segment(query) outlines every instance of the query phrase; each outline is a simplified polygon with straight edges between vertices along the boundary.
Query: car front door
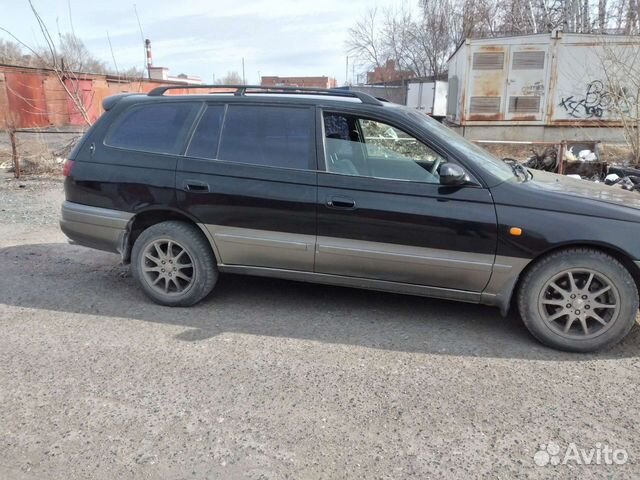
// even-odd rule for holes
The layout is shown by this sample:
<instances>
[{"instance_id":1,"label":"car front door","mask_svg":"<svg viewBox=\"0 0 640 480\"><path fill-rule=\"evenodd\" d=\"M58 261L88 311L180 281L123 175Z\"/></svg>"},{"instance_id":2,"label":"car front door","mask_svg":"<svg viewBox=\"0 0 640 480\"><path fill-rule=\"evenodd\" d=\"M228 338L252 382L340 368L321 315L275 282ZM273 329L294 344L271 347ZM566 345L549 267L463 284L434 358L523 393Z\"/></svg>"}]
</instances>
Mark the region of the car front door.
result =
<instances>
[{"instance_id":1,"label":"car front door","mask_svg":"<svg viewBox=\"0 0 640 480\"><path fill-rule=\"evenodd\" d=\"M441 164L452 159L385 120L337 111L323 111L322 117L325 171L318 175L318 230L315 271L320 273L397 282L472 292L481 292L490 278L496 250L496 216L490 192L478 184L459 186L440 186L438 171Z\"/></svg>"},{"instance_id":2,"label":"car front door","mask_svg":"<svg viewBox=\"0 0 640 480\"><path fill-rule=\"evenodd\" d=\"M314 252L316 233L316 185L315 130L314 109L309 107L255 104L243 104L211 104L206 107L193 134L185 156L179 160L176 177L179 207L198 220L212 238L219 264L231 267L258 267L308 271L313 271Z\"/></svg>"}]
</instances>

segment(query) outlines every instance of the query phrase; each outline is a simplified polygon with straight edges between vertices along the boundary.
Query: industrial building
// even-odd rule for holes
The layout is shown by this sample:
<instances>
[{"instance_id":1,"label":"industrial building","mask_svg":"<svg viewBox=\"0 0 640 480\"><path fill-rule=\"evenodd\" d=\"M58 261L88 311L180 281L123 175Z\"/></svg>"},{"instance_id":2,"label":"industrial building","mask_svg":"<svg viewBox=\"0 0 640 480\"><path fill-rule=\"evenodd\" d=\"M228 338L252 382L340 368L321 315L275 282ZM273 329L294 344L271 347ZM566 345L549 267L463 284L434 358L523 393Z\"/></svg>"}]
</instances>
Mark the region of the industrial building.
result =
<instances>
[{"instance_id":1,"label":"industrial building","mask_svg":"<svg viewBox=\"0 0 640 480\"><path fill-rule=\"evenodd\" d=\"M377 66L371 71L367 72L367 84L372 85L387 85L397 83L402 84L403 81L414 77L414 74L410 71L397 69L396 62L390 59L382 66Z\"/></svg>"},{"instance_id":2,"label":"industrial building","mask_svg":"<svg viewBox=\"0 0 640 480\"><path fill-rule=\"evenodd\" d=\"M203 83L201 77L192 75L188 75L183 73L173 76L169 74L169 69L165 67L149 66L148 69L150 79L155 80L162 81L179 82L188 84L193 85L199 85Z\"/></svg>"},{"instance_id":3,"label":"industrial building","mask_svg":"<svg viewBox=\"0 0 640 480\"><path fill-rule=\"evenodd\" d=\"M612 97L608 77L603 65L613 55L619 59L636 55L640 46L640 39L636 37L609 35L570 34L555 31L550 34L542 34L511 37L466 40L448 60L448 86L447 121L467 137L477 140L517 140L554 141L580 139L590 139L614 142L623 141L623 131L620 119L612 105Z\"/></svg>"},{"instance_id":4,"label":"industrial building","mask_svg":"<svg viewBox=\"0 0 640 480\"><path fill-rule=\"evenodd\" d=\"M291 77L269 76L261 76L261 86L265 87L270 86L274 87L277 86L305 87L322 88L333 88L337 87L337 82L335 78L324 76L305 76Z\"/></svg>"}]
</instances>

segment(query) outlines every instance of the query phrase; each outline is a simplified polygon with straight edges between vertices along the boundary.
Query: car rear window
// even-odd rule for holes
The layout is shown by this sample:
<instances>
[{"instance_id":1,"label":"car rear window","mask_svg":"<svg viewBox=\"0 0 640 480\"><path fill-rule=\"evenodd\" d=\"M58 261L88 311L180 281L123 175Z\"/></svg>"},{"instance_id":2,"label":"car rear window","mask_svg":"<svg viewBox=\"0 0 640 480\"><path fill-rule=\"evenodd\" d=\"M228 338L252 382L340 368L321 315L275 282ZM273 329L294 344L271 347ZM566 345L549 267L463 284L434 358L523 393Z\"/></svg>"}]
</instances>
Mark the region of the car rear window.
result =
<instances>
[{"instance_id":1,"label":"car rear window","mask_svg":"<svg viewBox=\"0 0 640 480\"><path fill-rule=\"evenodd\" d=\"M215 159L217 155L218 142L224 114L225 105L218 105L214 106L209 106L202 116L191 140L187 155L195 157L204 158Z\"/></svg>"},{"instance_id":2,"label":"car rear window","mask_svg":"<svg viewBox=\"0 0 640 480\"><path fill-rule=\"evenodd\" d=\"M199 105L195 103L179 103L171 102L136 106L129 109L116 122L107 136L105 143L110 146L127 149L156 153L177 154L181 153L187 133L192 123Z\"/></svg>"},{"instance_id":3,"label":"car rear window","mask_svg":"<svg viewBox=\"0 0 640 480\"><path fill-rule=\"evenodd\" d=\"M258 165L298 169L314 169L313 149L314 145L314 126L312 110L308 108L244 105L229 105L222 131L218 159L227 161Z\"/></svg>"}]
</instances>

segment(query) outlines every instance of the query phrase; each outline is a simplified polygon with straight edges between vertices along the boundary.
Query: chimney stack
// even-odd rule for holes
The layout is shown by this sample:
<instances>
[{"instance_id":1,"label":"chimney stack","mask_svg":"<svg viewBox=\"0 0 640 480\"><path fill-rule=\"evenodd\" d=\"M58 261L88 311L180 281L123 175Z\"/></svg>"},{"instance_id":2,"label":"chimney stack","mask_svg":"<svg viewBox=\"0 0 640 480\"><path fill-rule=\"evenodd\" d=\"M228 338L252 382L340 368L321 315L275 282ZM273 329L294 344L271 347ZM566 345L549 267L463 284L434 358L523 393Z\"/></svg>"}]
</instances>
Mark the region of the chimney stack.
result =
<instances>
[{"instance_id":1,"label":"chimney stack","mask_svg":"<svg viewBox=\"0 0 640 480\"><path fill-rule=\"evenodd\" d=\"M148 78L151 79L151 68L153 64L152 61L151 43L149 39L146 39L145 42L146 57L148 74Z\"/></svg>"}]
</instances>

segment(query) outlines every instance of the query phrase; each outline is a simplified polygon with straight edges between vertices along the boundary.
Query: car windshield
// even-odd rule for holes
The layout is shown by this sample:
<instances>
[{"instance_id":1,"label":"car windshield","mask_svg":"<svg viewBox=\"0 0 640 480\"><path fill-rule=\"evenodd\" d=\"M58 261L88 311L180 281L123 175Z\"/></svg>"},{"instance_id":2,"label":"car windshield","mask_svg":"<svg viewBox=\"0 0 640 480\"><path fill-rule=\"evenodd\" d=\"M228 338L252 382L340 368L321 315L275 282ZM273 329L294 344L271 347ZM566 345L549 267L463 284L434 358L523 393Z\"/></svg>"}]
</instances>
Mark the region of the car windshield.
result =
<instances>
[{"instance_id":1,"label":"car windshield","mask_svg":"<svg viewBox=\"0 0 640 480\"><path fill-rule=\"evenodd\" d=\"M452 146L456 150L480 169L488 172L501 181L517 178L512 168L504 162L491 154L484 149L469 141L451 129L425 115L412 110L408 110L409 115L414 119L418 120L421 125L435 135L448 141Z\"/></svg>"}]
</instances>

